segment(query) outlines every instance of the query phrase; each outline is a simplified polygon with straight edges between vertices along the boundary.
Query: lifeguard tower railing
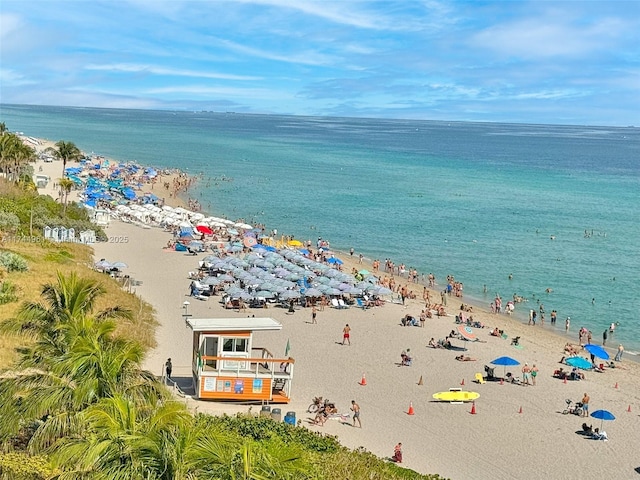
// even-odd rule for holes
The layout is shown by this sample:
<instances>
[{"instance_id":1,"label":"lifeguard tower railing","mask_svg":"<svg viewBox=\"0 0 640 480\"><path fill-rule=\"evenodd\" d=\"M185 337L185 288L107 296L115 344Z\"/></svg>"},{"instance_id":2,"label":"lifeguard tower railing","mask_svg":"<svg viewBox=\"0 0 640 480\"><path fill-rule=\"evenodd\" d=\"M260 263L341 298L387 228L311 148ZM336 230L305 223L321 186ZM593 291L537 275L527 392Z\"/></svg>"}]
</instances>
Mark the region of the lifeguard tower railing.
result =
<instances>
[{"instance_id":1,"label":"lifeguard tower railing","mask_svg":"<svg viewBox=\"0 0 640 480\"><path fill-rule=\"evenodd\" d=\"M250 357L232 355L226 356L203 356L195 367L198 377L211 375L220 376L228 376L233 375L239 378L265 378L270 379L271 389L273 397L282 397L291 398L291 388L295 358L275 358L269 350L263 347L252 347Z\"/></svg>"}]
</instances>

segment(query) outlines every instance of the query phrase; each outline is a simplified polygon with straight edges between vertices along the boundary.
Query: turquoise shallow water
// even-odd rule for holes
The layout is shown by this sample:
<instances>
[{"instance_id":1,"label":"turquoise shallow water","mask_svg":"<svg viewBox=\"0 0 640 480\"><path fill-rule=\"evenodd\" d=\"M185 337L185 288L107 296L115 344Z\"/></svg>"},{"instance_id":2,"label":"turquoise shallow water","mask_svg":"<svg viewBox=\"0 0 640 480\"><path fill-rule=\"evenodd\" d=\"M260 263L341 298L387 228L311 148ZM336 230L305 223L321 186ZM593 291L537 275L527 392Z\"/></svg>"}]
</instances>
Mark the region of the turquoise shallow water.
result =
<instances>
[{"instance_id":1,"label":"turquoise shallow water","mask_svg":"<svg viewBox=\"0 0 640 480\"><path fill-rule=\"evenodd\" d=\"M609 343L622 342L628 350L640 350L640 294L640 129L628 128L429 122L412 121L66 108L2 105L0 118L11 130L54 140L72 140L83 149L117 159L164 167L178 167L203 176L191 195L213 214L259 222L302 239L329 238L336 249L347 250L352 246L369 258L393 259L443 280L450 273L465 284L466 294L487 305L497 292L505 299L516 293L531 299L525 308L536 307L539 298L547 310L557 309L560 321L571 315L573 338L581 325L592 330L597 341L610 322L621 322Z\"/></svg>"}]
</instances>

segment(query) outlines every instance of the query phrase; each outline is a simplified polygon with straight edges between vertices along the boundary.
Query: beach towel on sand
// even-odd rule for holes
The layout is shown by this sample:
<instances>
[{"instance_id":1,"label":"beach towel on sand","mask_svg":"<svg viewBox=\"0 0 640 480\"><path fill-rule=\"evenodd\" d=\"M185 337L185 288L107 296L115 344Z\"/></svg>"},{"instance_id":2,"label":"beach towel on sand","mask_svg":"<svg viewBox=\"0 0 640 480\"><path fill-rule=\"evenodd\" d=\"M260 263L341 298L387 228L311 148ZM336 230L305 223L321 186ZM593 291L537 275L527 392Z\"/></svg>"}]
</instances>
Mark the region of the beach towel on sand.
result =
<instances>
[{"instance_id":1,"label":"beach towel on sand","mask_svg":"<svg viewBox=\"0 0 640 480\"><path fill-rule=\"evenodd\" d=\"M342 422L348 422L351 418L349 414L343 414L335 413L337 414L332 414L328 416L328 419L344 421Z\"/></svg>"}]
</instances>

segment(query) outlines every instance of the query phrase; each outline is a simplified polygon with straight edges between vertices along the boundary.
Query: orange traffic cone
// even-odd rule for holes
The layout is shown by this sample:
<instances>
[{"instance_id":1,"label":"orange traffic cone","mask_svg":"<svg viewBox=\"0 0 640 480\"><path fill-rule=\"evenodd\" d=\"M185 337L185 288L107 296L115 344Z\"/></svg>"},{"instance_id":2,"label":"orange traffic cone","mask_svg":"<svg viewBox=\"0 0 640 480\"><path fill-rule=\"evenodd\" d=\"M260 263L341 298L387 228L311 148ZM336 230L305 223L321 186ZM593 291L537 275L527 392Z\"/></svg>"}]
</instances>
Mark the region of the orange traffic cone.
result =
<instances>
[{"instance_id":1,"label":"orange traffic cone","mask_svg":"<svg viewBox=\"0 0 640 480\"><path fill-rule=\"evenodd\" d=\"M523 412L522 406L521 405L518 412L520 414L524 413Z\"/></svg>"},{"instance_id":2,"label":"orange traffic cone","mask_svg":"<svg viewBox=\"0 0 640 480\"><path fill-rule=\"evenodd\" d=\"M476 410L475 401L472 402L472 407L470 413L471 414L475 415L476 414Z\"/></svg>"},{"instance_id":3,"label":"orange traffic cone","mask_svg":"<svg viewBox=\"0 0 640 480\"><path fill-rule=\"evenodd\" d=\"M616 389L620 388L618 386L618 382L616 382L614 388Z\"/></svg>"},{"instance_id":4,"label":"orange traffic cone","mask_svg":"<svg viewBox=\"0 0 640 480\"><path fill-rule=\"evenodd\" d=\"M460 384L462 386L466 385L465 384L465 382L464 378L463 378Z\"/></svg>"},{"instance_id":5,"label":"orange traffic cone","mask_svg":"<svg viewBox=\"0 0 640 480\"><path fill-rule=\"evenodd\" d=\"M362 378L360 382L358 383L362 386L366 386L367 384L366 377L364 373L362 374Z\"/></svg>"},{"instance_id":6,"label":"orange traffic cone","mask_svg":"<svg viewBox=\"0 0 640 480\"><path fill-rule=\"evenodd\" d=\"M418 385L423 385L423 376L421 375L418 382Z\"/></svg>"},{"instance_id":7,"label":"orange traffic cone","mask_svg":"<svg viewBox=\"0 0 640 480\"><path fill-rule=\"evenodd\" d=\"M413 415L415 414L414 409L411 401L409 407L407 414L409 415Z\"/></svg>"},{"instance_id":8,"label":"orange traffic cone","mask_svg":"<svg viewBox=\"0 0 640 480\"><path fill-rule=\"evenodd\" d=\"M631 407L629 404L627 411L627 412L631 413Z\"/></svg>"}]
</instances>

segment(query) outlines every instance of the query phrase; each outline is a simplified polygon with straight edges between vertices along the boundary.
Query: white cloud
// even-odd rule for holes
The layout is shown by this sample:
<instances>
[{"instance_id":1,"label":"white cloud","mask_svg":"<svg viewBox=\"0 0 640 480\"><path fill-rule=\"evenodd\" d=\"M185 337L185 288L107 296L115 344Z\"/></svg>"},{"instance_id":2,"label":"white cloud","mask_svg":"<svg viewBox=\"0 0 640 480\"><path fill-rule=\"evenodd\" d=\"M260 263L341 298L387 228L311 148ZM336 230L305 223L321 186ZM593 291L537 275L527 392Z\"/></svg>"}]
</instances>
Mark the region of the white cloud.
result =
<instances>
[{"instance_id":1,"label":"white cloud","mask_svg":"<svg viewBox=\"0 0 640 480\"><path fill-rule=\"evenodd\" d=\"M583 57L595 52L610 49L615 39L625 27L624 23L619 20L611 18L604 18L590 23L577 21L573 23L562 20L569 18L567 12L556 12L552 14L533 18L527 18L507 23L498 24L487 28L470 37L469 41L470 45L492 50L507 56L513 56L523 58L534 58L578 56Z\"/></svg>"},{"instance_id":2,"label":"white cloud","mask_svg":"<svg viewBox=\"0 0 640 480\"><path fill-rule=\"evenodd\" d=\"M212 96L212 95L219 96L258 99L268 99L271 101L277 99L291 99L296 96L290 93L264 88L245 88L214 86L183 85L181 86L175 86L145 89L142 93L146 95L154 95L179 94L183 95Z\"/></svg>"},{"instance_id":3,"label":"white cloud","mask_svg":"<svg viewBox=\"0 0 640 480\"><path fill-rule=\"evenodd\" d=\"M0 43L4 43L7 38L19 30L23 26L23 22L20 16L15 14L0 14Z\"/></svg>"},{"instance_id":4,"label":"white cloud","mask_svg":"<svg viewBox=\"0 0 640 480\"><path fill-rule=\"evenodd\" d=\"M36 82L21 74L17 72L10 69L0 68L0 83L3 87L14 86L23 86L30 85L36 83Z\"/></svg>"},{"instance_id":5,"label":"white cloud","mask_svg":"<svg viewBox=\"0 0 640 480\"><path fill-rule=\"evenodd\" d=\"M307 2L299 0L236 0L240 3L248 3L258 5L275 7L296 10L305 14L325 19L334 23L369 29L380 29L387 24L388 20L374 14L370 14L352 9L352 5L358 5L358 2L350 2L346 1L340 2Z\"/></svg>"},{"instance_id":6,"label":"white cloud","mask_svg":"<svg viewBox=\"0 0 640 480\"><path fill-rule=\"evenodd\" d=\"M200 78L208 78L217 79L250 81L261 80L261 77L251 76L246 76L204 71L168 68L156 66L137 64L118 63L116 64L90 64L84 67L88 70L135 73L147 73L168 76L176 76Z\"/></svg>"},{"instance_id":7,"label":"white cloud","mask_svg":"<svg viewBox=\"0 0 640 480\"><path fill-rule=\"evenodd\" d=\"M312 50L310 50L293 54L275 53L261 49L245 46L229 40L222 40L221 44L238 53L258 58L286 63L307 65L314 66L319 66L330 65L335 62L335 58L331 56L318 53Z\"/></svg>"}]
</instances>

